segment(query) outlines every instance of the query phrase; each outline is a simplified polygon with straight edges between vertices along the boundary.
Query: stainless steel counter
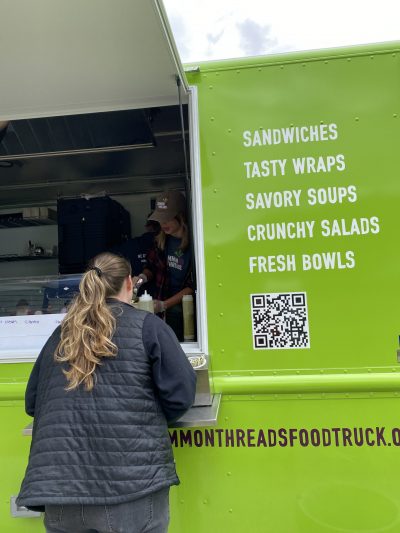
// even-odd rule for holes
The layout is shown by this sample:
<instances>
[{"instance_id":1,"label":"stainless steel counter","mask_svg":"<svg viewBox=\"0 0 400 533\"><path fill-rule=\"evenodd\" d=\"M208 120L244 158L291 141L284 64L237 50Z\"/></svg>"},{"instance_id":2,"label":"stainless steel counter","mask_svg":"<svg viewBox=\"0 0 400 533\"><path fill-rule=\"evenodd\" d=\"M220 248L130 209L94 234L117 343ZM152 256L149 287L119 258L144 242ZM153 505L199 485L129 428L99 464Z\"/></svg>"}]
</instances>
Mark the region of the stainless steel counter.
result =
<instances>
[{"instance_id":1,"label":"stainless steel counter","mask_svg":"<svg viewBox=\"0 0 400 533\"><path fill-rule=\"evenodd\" d=\"M221 399L221 394L213 394L211 405L203 406L195 406L190 409L180 418L177 421L170 425L170 427L201 427L215 425L217 424L219 410Z\"/></svg>"}]
</instances>

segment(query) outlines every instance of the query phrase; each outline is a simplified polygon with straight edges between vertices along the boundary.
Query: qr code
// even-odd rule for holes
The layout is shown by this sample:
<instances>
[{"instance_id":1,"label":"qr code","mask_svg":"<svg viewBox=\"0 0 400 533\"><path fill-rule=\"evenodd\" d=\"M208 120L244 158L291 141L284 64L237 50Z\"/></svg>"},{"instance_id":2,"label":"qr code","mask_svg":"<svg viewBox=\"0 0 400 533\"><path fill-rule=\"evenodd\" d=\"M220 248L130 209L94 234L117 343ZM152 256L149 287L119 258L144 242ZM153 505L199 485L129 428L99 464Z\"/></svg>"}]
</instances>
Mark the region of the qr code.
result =
<instances>
[{"instance_id":1,"label":"qr code","mask_svg":"<svg viewBox=\"0 0 400 533\"><path fill-rule=\"evenodd\" d=\"M291 349L310 348L309 327L306 293L302 292L294 293L251 294L251 305L253 336L253 345L254 349Z\"/></svg>"}]
</instances>

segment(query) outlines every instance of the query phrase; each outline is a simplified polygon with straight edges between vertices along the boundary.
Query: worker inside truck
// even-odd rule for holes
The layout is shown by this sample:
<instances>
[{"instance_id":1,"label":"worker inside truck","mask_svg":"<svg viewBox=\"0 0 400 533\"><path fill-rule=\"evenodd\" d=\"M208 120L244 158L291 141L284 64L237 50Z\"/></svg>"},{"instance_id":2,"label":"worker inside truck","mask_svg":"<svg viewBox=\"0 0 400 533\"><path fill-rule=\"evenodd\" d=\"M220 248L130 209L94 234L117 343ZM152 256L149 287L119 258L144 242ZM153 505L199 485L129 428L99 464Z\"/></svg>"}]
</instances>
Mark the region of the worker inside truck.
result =
<instances>
[{"instance_id":1,"label":"worker inside truck","mask_svg":"<svg viewBox=\"0 0 400 533\"><path fill-rule=\"evenodd\" d=\"M140 235L127 240L109 250L112 253L123 256L130 261L133 276L138 276L142 271L146 263L147 252L153 247L154 239L160 231L160 225L158 222L147 219L144 228L144 232ZM154 293L148 289L149 287L145 287L150 294ZM151 211L148 215L149 218L152 213Z\"/></svg>"},{"instance_id":2,"label":"worker inside truck","mask_svg":"<svg viewBox=\"0 0 400 533\"><path fill-rule=\"evenodd\" d=\"M140 275L133 279L137 287L146 287L149 283L153 283L154 311L164 317L166 321L172 328L180 341L184 340L184 331L182 300L185 295L194 295L192 260L192 251L190 243L190 237L187 219L187 208L185 196L179 191L170 190L163 193L156 199L156 207L149 220L159 222L161 229L155 238L153 247L148 251L145 267Z\"/></svg>"}]
</instances>

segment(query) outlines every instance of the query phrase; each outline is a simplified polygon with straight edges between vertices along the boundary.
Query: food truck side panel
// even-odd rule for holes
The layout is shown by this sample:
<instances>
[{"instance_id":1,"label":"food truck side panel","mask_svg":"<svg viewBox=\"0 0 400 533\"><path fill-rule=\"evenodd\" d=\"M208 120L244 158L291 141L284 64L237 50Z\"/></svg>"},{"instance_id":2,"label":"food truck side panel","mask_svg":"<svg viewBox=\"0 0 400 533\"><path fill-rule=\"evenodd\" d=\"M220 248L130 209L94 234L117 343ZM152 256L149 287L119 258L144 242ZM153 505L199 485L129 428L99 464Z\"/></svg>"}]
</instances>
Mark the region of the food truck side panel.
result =
<instances>
[{"instance_id":1,"label":"food truck side panel","mask_svg":"<svg viewBox=\"0 0 400 533\"><path fill-rule=\"evenodd\" d=\"M399 527L399 508L395 497L399 425L398 312L399 288L398 208L400 192L398 179L400 127L400 91L399 48L398 44L200 65L200 72L190 75L190 82L198 86L199 101L209 346L215 390L224 394L217 427L204 429L179 429L170 433L183 484L173 493L172 531L233 531L321 533L335 531L396 531Z\"/></svg>"},{"instance_id":2,"label":"food truck side panel","mask_svg":"<svg viewBox=\"0 0 400 533\"><path fill-rule=\"evenodd\" d=\"M400 428L398 413L400 405L398 393L382 394L298 394L224 396L217 428L181 428L171 432L173 447L181 484L171 492L171 529L172 533L217 531L239 533L246 531L257 533L315 533L385 531L396 533L400 526L397 486L400 472L398 459Z\"/></svg>"},{"instance_id":3,"label":"food truck side panel","mask_svg":"<svg viewBox=\"0 0 400 533\"><path fill-rule=\"evenodd\" d=\"M399 164L399 118L400 82L398 45L313 52L242 61L200 65L200 72L192 75L190 81L198 86L199 100L209 342L214 373L283 370L356 369L360 371L397 364L399 286L398 281L400 250L395 244L399 227L398 210L400 189L397 171Z\"/></svg>"},{"instance_id":4,"label":"food truck side panel","mask_svg":"<svg viewBox=\"0 0 400 533\"><path fill-rule=\"evenodd\" d=\"M399 375L396 358L399 330L397 317L399 252L397 245L399 186L396 174L399 163L399 46L392 45L205 65L189 81L198 86L199 101L206 268L208 334L214 390L224 393L217 426L203 429L170 429L181 485L171 491L171 532L235 531L320 533L336 531L399 531L399 510L395 494L399 475L396 459L400 442L398 411ZM23 396L29 365L3 365L0 392L4 429L0 446L2 473L0 525L7 532L43 531L41 519L10 517L10 495L17 495L31 441L20 432L30 420L23 412ZM309 189L345 188L348 193L341 202L311 205L307 201ZM309 221L308 229L297 229L301 236L261 240L267 234L266 224L280 224L280 231L292 232L295 226L281 225ZM292 205L266 207L269 193L291 191ZM283 128L304 127L302 142L282 143ZM312 126L329 126L311 131L337 133L337 137L319 141L303 141ZM293 255L296 269L277 269L294 264L267 258ZM340 220L334 235L321 235L322 227L332 233L332 220ZM250 195L261 194L257 209ZM308 158L309 167L302 171L302 158ZM297 174L292 159L300 160Z\"/></svg>"},{"instance_id":5,"label":"food truck side panel","mask_svg":"<svg viewBox=\"0 0 400 533\"><path fill-rule=\"evenodd\" d=\"M399 475L398 460L400 433L397 411L399 407L398 393L374 394L345 394L329 395L323 393L318 395L299 395L226 396L222 402L218 427L170 430L181 485L171 490L171 533L215 531L239 533L245 528L258 533L269 531L280 533L329 533L333 531L385 531L396 533L399 528L399 512L396 494ZM3 530L12 533L43 532L42 518L13 518L10 513L10 496L17 494L29 451L30 439L21 435L21 429L29 420L23 416L23 401L3 401L2 423L7 427L1 440L2 474L0 523ZM351 431L352 445L344 441L345 430Z\"/></svg>"}]
</instances>

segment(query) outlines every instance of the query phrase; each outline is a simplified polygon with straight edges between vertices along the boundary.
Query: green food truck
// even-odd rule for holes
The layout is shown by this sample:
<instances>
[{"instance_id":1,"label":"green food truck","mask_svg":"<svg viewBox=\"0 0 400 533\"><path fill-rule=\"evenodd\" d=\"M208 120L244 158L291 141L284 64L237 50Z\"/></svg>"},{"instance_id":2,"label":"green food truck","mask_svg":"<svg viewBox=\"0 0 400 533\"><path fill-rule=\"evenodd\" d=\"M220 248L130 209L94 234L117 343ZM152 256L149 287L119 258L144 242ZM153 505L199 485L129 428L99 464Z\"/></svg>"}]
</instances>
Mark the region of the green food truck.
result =
<instances>
[{"instance_id":1,"label":"green food truck","mask_svg":"<svg viewBox=\"0 0 400 533\"><path fill-rule=\"evenodd\" d=\"M399 289L400 123L400 42L196 64L182 67L161 0L67 0L1 0L0 49L0 375L1 439L0 532L30 533L44 531L41 515L17 506L15 501L28 459L31 420L24 412L24 391L32 365L47 337L60 321L79 283L78 261L63 240L73 223L61 219L60 205L67 200L114 201L129 218L128 234L139 237L158 194L167 189L184 191L188 205L196 276L195 309L196 337L181 343L198 374L196 405L169 430L181 484L171 490L171 533L239 532L270 533L398 533L400 529L400 498L396 496L400 471ZM95 229L103 235L108 229L98 221Z\"/></svg>"}]
</instances>

